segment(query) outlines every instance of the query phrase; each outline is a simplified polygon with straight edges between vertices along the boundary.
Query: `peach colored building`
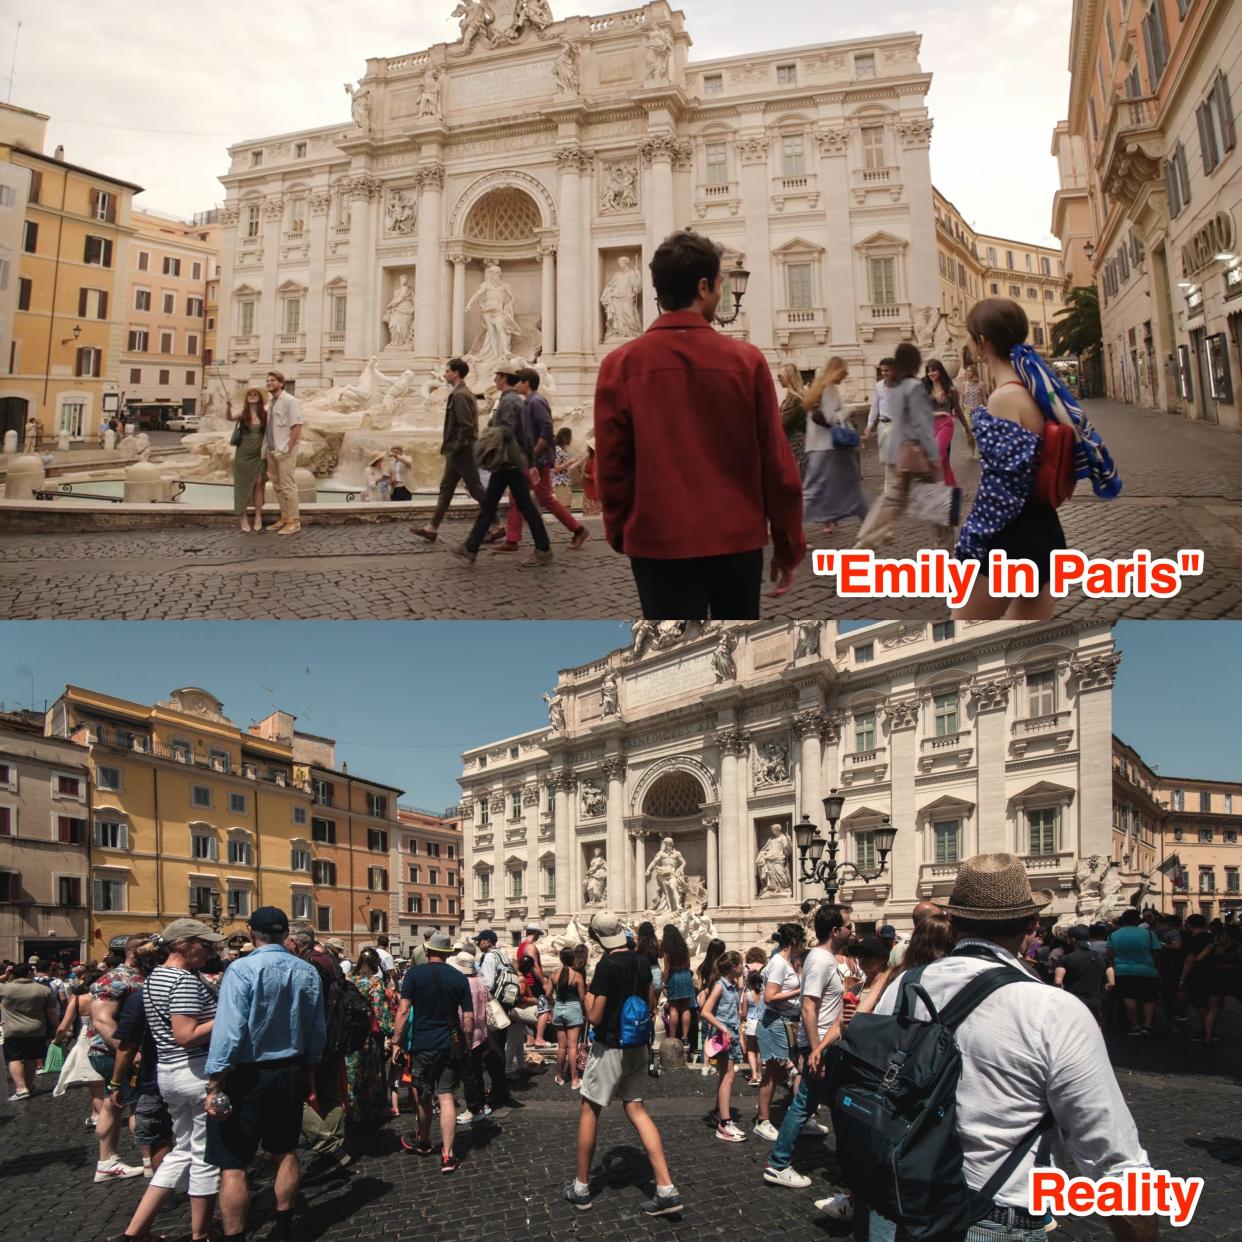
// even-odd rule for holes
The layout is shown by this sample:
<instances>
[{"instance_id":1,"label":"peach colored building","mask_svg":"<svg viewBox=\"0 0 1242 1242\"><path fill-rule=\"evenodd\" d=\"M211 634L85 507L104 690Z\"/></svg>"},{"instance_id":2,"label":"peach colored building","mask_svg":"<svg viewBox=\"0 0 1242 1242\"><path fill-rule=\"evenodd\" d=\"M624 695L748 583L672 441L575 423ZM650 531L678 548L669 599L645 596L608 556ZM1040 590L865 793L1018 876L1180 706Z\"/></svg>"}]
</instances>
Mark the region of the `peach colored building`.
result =
<instances>
[{"instance_id":1,"label":"peach colored building","mask_svg":"<svg viewBox=\"0 0 1242 1242\"><path fill-rule=\"evenodd\" d=\"M1169 878L1162 877L1161 897L1164 907L1181 916L1198 913L1212 919L1242 908L1242 783L1163 776L1159 778L1158 795L1167 807L1163 838L1164 857L1177 853L1181 869Z\"/></svg>"},{"instance_id":2,"label":"peach colored building","mask_svg":"<svg viewBox=\"0 0 1242 1242\"><path fill-rule=\"evenodd\" d=\"M407 949L432 931L441 930L456 935L462 924L463 879L461 867L462 835L460 817L440 815L414 807L398 807L400 827L395 858L400 880L393 888L400 893L395 928L399 928L402 949Z\"/></svg>"}]
</instances>

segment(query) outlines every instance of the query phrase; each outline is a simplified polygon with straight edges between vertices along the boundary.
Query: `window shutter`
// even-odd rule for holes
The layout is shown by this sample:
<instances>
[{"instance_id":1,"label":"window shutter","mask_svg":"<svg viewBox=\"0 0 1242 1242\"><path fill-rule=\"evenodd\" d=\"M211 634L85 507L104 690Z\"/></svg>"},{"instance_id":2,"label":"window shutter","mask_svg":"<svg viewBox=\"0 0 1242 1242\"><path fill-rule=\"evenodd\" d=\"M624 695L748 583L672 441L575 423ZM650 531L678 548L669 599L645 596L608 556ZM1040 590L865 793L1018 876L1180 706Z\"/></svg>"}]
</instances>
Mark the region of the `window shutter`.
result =
<instances>
[{"instance_id":1,"label":"window shutter","mask_svg":"<svg viewBox=\"0 0 1242 1242\"><path fill-rule=\"evenodd\" d=\"M1200 141L1203 166L1206 174L1210 174L1216 166L1217 162L1215 150L1215 143L1207 104L1201 104L1196 110L1196 116Z\"/></svg>"},{"instance_id":2,"label":"window shutter","mask_svg":"<svg viewBox=\"0 0 1242 1242\"><path fill-rule=\"evenodd\" d=\"M30 203L40 203L43 175L41 171L31 171L30 181L29 198Z\"/></svg>"},{"instance_id":3,"label":"window shutter","mask_svg":"<svg viewBox=\"0 0 1242 1242\"><path fill-rule=\"evenodd\" d=\"M1184 145L1179 142L1177 146L1176 159L1180 183L1180 202L1183 209L1191 204L1191 193Z\"/></svg>"},{"instance_id":4,"label":"window shutter","mask_svg":"<svg viewBox=\"0 0 1242 1242\"><path fill-rule=\"evenodd\" d=\"M106 320L108 312L108 295L107 291L101 291L99 297L99 313L98 317Z\"/></svg>"},{"instance_id":5,"label":"window shutter","mask_svg":"<svg viewBox=\"0 0 1242 1242\"><path fill-rule=\"evenodd\" d=\"M78 317L86 317L87 295L87 288L80 288L79 292L78 311Z\"/></svg>"},{"instance_id":6,"label":"window shutter","mask_svg":"<svg viewBox=\"0 0 1242 1242\"><path fill-rule=\"evenodd\" d=\"M116 218L117 196L114 194L109 194L107 202L107 209L106 218L108 223L116 223Z\"/></svg>"},{"instance_id":7,"label":"window shutter","mask_svg":"<svg viewBox=\"0 0 1242 1242\"><path fill-rule=\"evenodd\" d=\"M1218 72L1214 90L1220 123L1220 128L1225 150L1232 151L1236 145L1236 131L1227 79L1223 72Z\"/></svg>"},{"instance_id":8,"label":"window shutter","mask_svg":"<svg viewBox=\"0 0 1242 1242\"><path fill-rule=\"evenodd\" d=\"M103 266L110 268L112 265L112 250L113 244L111 240L106 239L102 242L103 254Z\"/></svg>"},{"instance_id":9,"label":"window shutter","mask_svg":"<svg viewBox=\"0 0 1242 1242\"><path fill-rule=\"evenodd\" d=\"M123 849L128 849L128 825L121 823L118 829L118 848Z\"/></svg>"},{"instance_id":10,"label":"window shutter","mask_svg":"<svg viewBox=\"0 0 1242 1242\"><path fill-rule=\"evenodd\" d=\"M92 219L99 219L99 214L100 190L92 188L90 191L90 214Z\"/></svg>"}]
</instances>

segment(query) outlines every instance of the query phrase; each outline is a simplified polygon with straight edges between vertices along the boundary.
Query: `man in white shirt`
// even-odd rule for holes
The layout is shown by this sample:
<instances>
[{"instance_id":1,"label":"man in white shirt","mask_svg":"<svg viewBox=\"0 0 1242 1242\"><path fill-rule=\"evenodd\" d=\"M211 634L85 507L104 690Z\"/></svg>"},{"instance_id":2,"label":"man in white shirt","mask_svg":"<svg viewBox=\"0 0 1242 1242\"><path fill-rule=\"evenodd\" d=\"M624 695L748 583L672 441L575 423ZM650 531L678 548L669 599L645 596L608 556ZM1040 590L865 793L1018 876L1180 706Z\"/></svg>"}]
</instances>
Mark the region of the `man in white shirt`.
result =
<instances>
[{"instance_id":1,"label":"man in white shirt","mask_svg":"<svg viewBox=\"0 0 1242 1242\"><path fill-rule=\"evenodd\" d=\"M817 944L805 957L803 969L798 1048L801 1055L809 1060L813 1050L820 1060L825 1049L839 1038L844 992L836 955L847 946L853 933L853 922L837 907L824 904L815 912L814 925ZM798 1090L786 1113L763 1175L766 1182L793 1188L806 1188L813 1180L790 1167L794 1144L804 1129L811 1133L827 1134L827 1128L814 1121L815 1111L823 1101L827 1078L812 1070L808 1064L802 1076Z\"/></svg>"},{"instance_id":2,"label":"man in white shirt","mask_svg":"<svg viewBox=\"0 0 1242 1242\"><path fill-rule=\"evenodd\" d=\"M389 937L385 934L379 934L377 938L377 952L385 978L391 980L395 974L395 961L389 950Z\"/></svg>"},{"instance_id":3,"label":"man in white shirt","mask_svg":"<svg viewBox=\"0 0 1242 1242\"><path fill-rule=\"evenodd\" d=\"M271 398L266 426L264 450L269 472L280 508L280 519L273 528L278 535L292 535L301 530L295 474L298 442L301 434L303 422L298 401L284 390L285 376L277 370L267 373L266 386Z\"/></svg>"},{"instance_id":4,"label":"man in white shirt","mask_svg":"<svg viewBox=\"0 0 1242 1242\"><path fill-rule=\"evenodd\" d=\"M892 374L893 358L884 358L879 364L880 379L874 389L869 416L863 439L869 439L873 436L877 436L881 456L887 441L892 420L890 402L893 389L888 386Z\"/></svg>"},{"instance_id":5,"label":"man in white shirt","mask_svg":"<svg viewBox=\"0 0 1242 1242\"><path fill-rule=\"evenodd\" d=\"M1101 1032L1089 1010L1076 997L1056 988L1014 981L987 996L955 1031L963 1063L957 1095L957 1123L964 1153L963 1173L971 1190L982 1188L1012 1150L1051 1112L1063 1143L1083 1176L1094 1178L1151 1166L1109 1060ZM957 940L953 955L927 965L918 981L941 1013L962 987L986 970L1008 965L1020 968L1016 954L1052 897L1032 894L1023 861L1011 854L985 854L963 861L946 909ZM967 1232L965 1242L1016 1242L1044 1229L1048 1221L1028 1215L1028 1180L1037 1158L1035 1144L996 1194L992 1213ZM1117 1242L1153 1242L1157 1235L1155 1217L1112 1217L1108 1222ZM872 1213L869 1242L893 1242L895 1225ZM893 1014L900 990L900 977L875 1006L876 1014ZM926 1020L927 1010L916 1000L915 1015Z\"/></svg>"}]
</instances>

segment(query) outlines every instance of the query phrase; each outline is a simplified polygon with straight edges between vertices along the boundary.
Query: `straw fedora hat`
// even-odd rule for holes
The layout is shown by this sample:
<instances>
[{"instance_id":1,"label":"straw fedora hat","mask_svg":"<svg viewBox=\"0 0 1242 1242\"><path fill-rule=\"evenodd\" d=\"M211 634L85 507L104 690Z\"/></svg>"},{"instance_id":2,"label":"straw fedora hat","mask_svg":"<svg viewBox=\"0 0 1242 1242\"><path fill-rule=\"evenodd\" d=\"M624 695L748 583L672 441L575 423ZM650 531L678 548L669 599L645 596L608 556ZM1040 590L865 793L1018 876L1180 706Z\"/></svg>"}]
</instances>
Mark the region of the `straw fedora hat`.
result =
<instances>
[{"instance_id":1,"label":"straw fedora hat","mask_svg":"<svg viewBox=\"0 0 1242 1242\"><path fill-rule=\"evenodd\" d=\"M1046 892L1033 892L1025 866L1017 856L1007 853L978 854L961 863L950 898L943 908L946 913L961 919L981 921L1015 920L1037 914L1052 902L1053 894Z\"/></svg>"}]
</instances>

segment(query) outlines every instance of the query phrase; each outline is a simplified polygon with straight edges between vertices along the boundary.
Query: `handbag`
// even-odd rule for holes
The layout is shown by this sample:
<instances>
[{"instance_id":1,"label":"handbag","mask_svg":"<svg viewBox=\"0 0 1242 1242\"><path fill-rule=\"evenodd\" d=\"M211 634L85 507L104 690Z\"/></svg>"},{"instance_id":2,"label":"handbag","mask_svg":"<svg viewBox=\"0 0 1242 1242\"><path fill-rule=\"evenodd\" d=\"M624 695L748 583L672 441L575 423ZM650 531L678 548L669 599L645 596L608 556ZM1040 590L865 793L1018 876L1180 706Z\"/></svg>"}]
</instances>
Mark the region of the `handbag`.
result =
<instances>
[{"instance_id":1,"label":"handbag","mask_svg":"<svg viewBox=\"0 0 1242 1242\"><path fill-rule=\"evenodd\" d=\"M64 1065L64 1051L60 1044L51 1041L46 1050L43 1063L43 1067L39 1072L43 1074L58 1074Z\"/></svg>"},{"instance_id":2,"label":"handbag","mask_svg":"<svg viewBox=\"0 0 1242 1242\"><path fill-rule=\"evenodd\" d=\"M831 440L833 449L845 449L858 448L860 441L859 433L851 426L844 424L834 424L831 428Z\"/></svg>"},{"instance_id":3,"label":"handbag","mask_svg":"<svg viewBox=\"0 0 1242 1242\"><path fill-rule=\"evenodd\" d=\"M1054 420L1046 420L1041 446L1038 453L1033 490L1035 498L1058 509L1073 493L1076 483L1074 459L1077 437L1072 427Z\"/></svg>"},{"instance_id":4,"label":"handbag","mask_svg":"<svg viewBox=\"0 0 1242 1242\"><path fill-rule=\"evenodd\" d=\"M88 1026L84 1025L68 1055L66 1056L53 1092L54 1097L63 1096L67 1088L75 1086L87 1086L104 1081L90 1064L89 1059L90 1034Z\"/></svg>"},{"instance_id":5,"label":"handbag","mask_svg":"<svg viewBox=\"0 0 1242 1242\"><path fill-rule=\"evenodd\" d=\"M915 440L904 440L899 444L896 467L899 473L906 476L918 478L927 477L932 474L932 467L921 444Z\"/></svg>"},{"instance_id":6,"label":"handbag","mask_svg":"<svg viewBox=\"0 0 1242 1242\"><path fill-rule=\"evenodd\" d=\"M510 1026L511 1020L504 1008L494 997L489 997L487 1003L487 1010L489 1027L493 1030L505 1030Z\"/></svg>"},{"instance_id":7,"label":"handbag","mask_svg":"<svg viewBox=\"0 0 1242 1242\"><path fill-rule=\"evenodd\" d=\"M240 445L242 437L242 424L239 419L235 424L229 440L230 445L236 448Z\"/></svg>"},{"instance_id":8,"label":"handbag","mask_svg":"<svg viewBox=\"0 0 1242 1242\"><path fill-rule=\"evenodd\" d=\"M785 1027L789 1045L789 1056L791 1061L796 1056L798 1047L798 1037L800 1024L798 1020L784 1018L782 1021Z\"/></svg>"}]
</instances>

